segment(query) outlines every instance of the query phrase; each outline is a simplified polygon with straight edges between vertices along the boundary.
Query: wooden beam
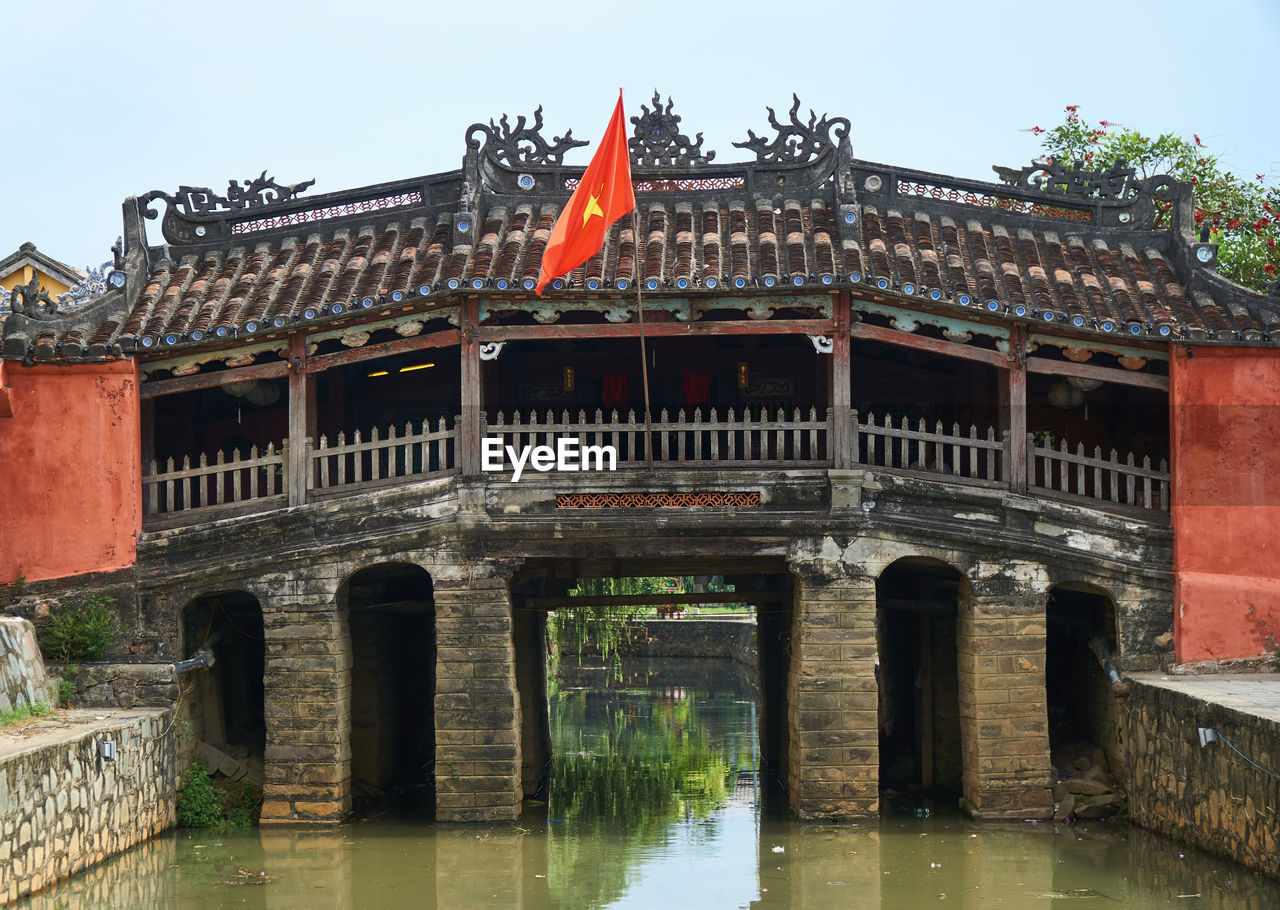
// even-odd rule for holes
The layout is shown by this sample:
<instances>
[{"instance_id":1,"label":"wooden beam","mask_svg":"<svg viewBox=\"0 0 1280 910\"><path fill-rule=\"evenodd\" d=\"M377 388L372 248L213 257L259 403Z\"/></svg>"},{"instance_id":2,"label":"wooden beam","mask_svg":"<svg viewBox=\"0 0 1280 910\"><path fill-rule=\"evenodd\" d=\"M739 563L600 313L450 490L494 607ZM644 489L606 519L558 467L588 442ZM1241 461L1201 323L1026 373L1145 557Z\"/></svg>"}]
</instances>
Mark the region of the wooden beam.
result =
<instances>
[{"instance_id":1,"label":"wooden beam","mask_svg":"<svg viewBox=\"0 0 1280 910\"><path fill-rule=\"evenodd\" d=\"M854 443L850 352L850 299L847 290L836 295L835 304L831 377L832 431L830 443L832 449L833 467L837 469L848 469L852 467Z\"/></svg>"},{"instance_id":2,"label":"wooden beam","mask_svg":"<svg viewBox=\"0 0 1280 910\"><path fill-rule=\"evenodd\" d=\"M479 474L481 469L480 450L482 431L481 417L482 397L479 349L481 341L478 330L478 300L474 297L467 297L461 302L459 312L459 336L461 368L460 384L461 394L461 419L459 427L458 450L461 472L465 477Z\"/></svg>"},{"instance_id":3,"label":"wooden beam","mask_svg":"<svg viewBox=\"0 0 1280 910\"><path fill-rule=\"evenodd\" d=\"M169 379L145 382L141 385L140 396L143 400L174 394L217 387L244 381L279 378L287 375L290 367L286 361L270 363L249 365L208 373L201 373Z\"/></svg>"},{"instance_id":4,"label":"wooden beam","mask_svg":"<svg viewBox=\"0 0 1280 910\"><path fill-rule=\"evenodd\" d=\"M835 326L832 319L795 319L791 320L777 320L680 323L647 323L645 329L646 337L702 337L723 335L832 334ZM639 324L506 325L480 326L478 339L482 342L538 340L591 339L617 339L639 337Z\"/></svg>"},{"instance_id":5,"label":"wooden beam","mask_svg":"<svg viewBox=\"0 0 1280 910\"><path fill-rule=\"evenodd\" d=\"M1007 415L1004 428L1008 434L1008 483L1013 492L1024 493L1027 489L1027 464L1026 357L1026 333L1019 325L1015 327L1010 339L1011 349L1011 360L1003 378L1006 390L1003 397L1007 403Z\"/></svg>"},{"instance_id":6,"label":"wooden beam","mask_svg":"<svg viewBox=\"0 0 1280 910\"><path fill-rule=\"evenodd\" d=\"M460 335L457 329L442 331L341 351L315 357L308 362L308 372L313 375L323 371L356 363L422 350L453 346L460 344Z\"/></svg>"},{"instance_id":7,"label":"wooden beam","mask_svg":"<svg viewBox=\"0 0 1280 910\"><path fill-rule=\"evenodd\" d=\"M308 419L314 412L314 406L309 400L313 395L313 382L309 381L307 370L307 345L305 336L300 332L290 336L288 419L288 444L286 470L286 478L288 486L288 505L295 506L305 503L307 487L308 445L311 434Z\"/></svg>"},{"instance_id":8,"label":"wooden beam","mask_svg":"<svg viewBox=\"0 0 1280 910\"><path fill-rule=\"evenodd\" d=\"M1027 357L1027 371L1033 373L1076 377L1163 391L1169 391L1169 377L1165 376L1066 361L1059 361L1033 357Z\"/></svg>"},{"instance_id":9,"label":"wooden beam","mask_svg":"<svg viewBox=\"0 0 1280 910\"><path fill-rule=\"evenodd\" d=\"M532 598L527 601L531 608L537 610L547 610L579 606L643 606L742 603L750 604L764 602L791 602L792 592L716 592L680 594L662 594L579 596Z\"/></svg>"},{"instance_id":10,"label":"wooden beam","mask_svg":"<svg viewBox=\"0 0 1280 910\"><path fill-rule=\"evenodd\" d=\"M910 333L865 323L852 323L849 328L850 337L911 348L941 355L980 362L999 368L1007 368L1009 364L1009 357L1002 353L958 343Z\"/></svg>"}]
</instances>

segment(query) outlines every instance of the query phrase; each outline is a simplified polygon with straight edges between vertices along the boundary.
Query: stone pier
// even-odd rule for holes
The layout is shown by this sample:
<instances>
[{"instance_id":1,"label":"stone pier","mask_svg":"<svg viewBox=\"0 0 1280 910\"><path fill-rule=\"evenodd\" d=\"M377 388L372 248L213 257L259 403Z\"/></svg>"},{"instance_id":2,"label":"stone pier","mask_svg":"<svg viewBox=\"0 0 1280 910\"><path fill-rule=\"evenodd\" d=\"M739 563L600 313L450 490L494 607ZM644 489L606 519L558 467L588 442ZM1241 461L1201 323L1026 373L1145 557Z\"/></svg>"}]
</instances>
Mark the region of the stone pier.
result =
<instances>
[{"instance_id":1,"label":"stone pier","mask_svg":"<svg viewBox=\"0 0 1280 910\"><path fill-rule=\"evenodd\" d=\"M971 574L972 595L969 602L960 604L958 628L958 678L962 735L964 795L973 805L979 818L1048 818L1054 814L1045 683L1046 626L1045 613L1049 584L1045 568L1030 562L1009 560L978 564Z\"/></svg>"},{"instance_id":2,"label":"stone pier","mask_svg":"<svg viewBox=\"0 0 1280 910\"><path fill-rule=\"evenodd\" d=\"M266 663L264 676L266 733L264 800L260 819L263 825L286 823L297 825L333 824L342 820L351 809L351 677L352 657L346 605L337 603L332 592L334 580L326 575L282 579L279 584L262 586L272 594L261 596L266 644Z\"/></svg>"},{"instance_id":3,"label":"stone pier","mask_svg":"<svg viewBox=\"0 0 1280 910\"><path fill-rule=\"evenodd\" d=\"M437 685L435 697L437 820L456 822L508 822L518 817L524 793L521 783L521 705L516 683L512 607L507 578L490 565L476 564L456 578L435 578L435 600L437 631Z\"/></svg>"},{"instance_id":4,"label":"stone pier","mask_svg":"<svg viewBox=\"0 0 1280 910\"><path fill-rule=\"evenodd\" d=\"M875 668L876 636L875 632L876 594L874 579L856 574L854 568L834 559L814 558L806 547L792 561L796 581L787 700L789 743L788 785L792 812L802 818L850 819L874 816L878 811L878 746Z\"/></svg>"}]
</instances>

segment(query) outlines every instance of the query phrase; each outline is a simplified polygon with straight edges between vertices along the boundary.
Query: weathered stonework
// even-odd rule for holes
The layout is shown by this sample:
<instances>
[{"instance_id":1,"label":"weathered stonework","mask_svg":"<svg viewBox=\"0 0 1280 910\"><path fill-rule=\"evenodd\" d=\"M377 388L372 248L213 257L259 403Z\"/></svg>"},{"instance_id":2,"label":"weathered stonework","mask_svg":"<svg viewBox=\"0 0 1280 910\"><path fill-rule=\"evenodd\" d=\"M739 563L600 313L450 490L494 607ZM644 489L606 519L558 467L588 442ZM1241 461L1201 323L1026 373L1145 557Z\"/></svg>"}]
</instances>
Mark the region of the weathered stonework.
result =
<instances>
[{"instance_id":1,"label":"weathered stonework","mask_svg":"<svg viewBox=\"0 0 1280 910\"><path fill-rule=\"evenodd\" d=\"M1122 670L1154 665L1172 618L1168 528L1008 493L884 475L859 481L868 509L841 507L829 479L813 472L674 472L662 475L670 490L755 490L763 497L757 509L573 510L557 510L556 493L578 489L643 490L653 486L646 474L530 476L518 484L483 477L424 481L299 507L143 535L125 648L166 660L182 658L181 610L196 597L239 590L257 597L265 618L266 823L334 824L349 812L352 782L352 647L344 584L355 572L390 563L419 566L431 577L436 640L435 765L438 819L449 821L510 820L545 760L539 745L545 723L530 662L537 634L520 624L510 585L532 565L553 566L559 579L585 574L640 574L677 560L693 572L762 573L794 586L790 608L761 610L759 641L766 763L791 785L792 808L803 817L857 818L879 810L875 585L888 566L905 558L944 564L966 579L956 630L965 795L983 817L1029 817L1048 813L1049 766L1045 725L1045 603L1053 586L1068 582L1101 592L1116 604L1117 664Z\"/></svg>"},{"instance_id":2,"label":"weathered stonework","mask_svg":"<svg viewBox=\"0 0 1280 910\"><path fill-rule=\"evenodd\" d=\"M18 617L0 617L0 712L40 703L51 704L53 700L49 693L45 667L31 623Z\"/></svg>"},{"instance_id":3,"label":"weathered stonework","mask_svg":"<svg viewBox=\"0 0 1280 910\"><path fill-rule=\"evenodd\" d=\"M1214 728L1242 753L1275 772L1280 746L1280 723L1274 710L1250 713L1214 702L1212 685L1201 695L1176 689L1153 675L1135 682L1127 703L1129 816L1137 823L1172 838L1188 841L1209 851L1233 859L1252 869L1280 879L1280 780L1250 766L1220 741L1203 748L1199 743L1198 727ZM1269 673L1272 694L1280 685L1280 679Z\"/></svg>"},{"instance_id":4,"label":"weathered stonework","mask_svg":"<svg viewBox=\"0 0 1280 910\"><path fill-rule=\"evenodd\" d=\"M787 685L787 709L790 741L788 779L792 811L802 818L853 819L876 815L879 805L878 732L875 666L876 640L875 630L876 590L873 578L852 574L848 566L834 558L829 541L805 541L794 549L791 561L798 578L794 602L790 673Z\"/></svg>"},{"instance_id":5,"label":"weathered stonework","mask_svg":"<svg viewBox=\"0 0 1280 910\"><path fill-rule=\"evenodd\" d=\"M176 743L171 709L143 709L121 713L106 720L77 725L41 737L30 747L0 754L0 904L44 888L126 850L175 824ZM99 756L100 744L109 740L117 743L117 761L106 761Z\"/></svg>"},{"instance_id":6,"label":"weathered stonework","mask_svg":"<svg viewBox=\"0 0 1280 910\"><path fill-rule=\"evenodd\" d=\"M964 792L979 818L1047 818L1053 815L1052 781L1045 686L1046 611L1049 583L1043 566L1012 559L997 563L980 563L973 574L971 601L961 606L958 636L960 700L964 762Z\"/></svg>"},{"instance_id":7,"label":"weathered stonework","mask_svg":"<svg viewBox=\"0 0 1280 910\"><path fill-rule=\"evenodd\" d=\"M437 632L437 683L435 700L437 817L439 821L476 822L512 821L518 816L524 795L521 780L521 707L516 685L511 601L505 576L491 574L496 567L479 564L468 577L435 580L435 597Z\"/></svg>"},{"instance_id":8,"label":"weathered stonework","mask_svg":"<svg viewBox=\"0 0 1280 910\"><path fill-rule=\"evenodd\" d=\"M334 574L331 570L304 577L278 577L264 585L274 596L261 598L266 642L265 690L266 738L264 800L261 813L261 824L335 824L347 815L351 807L350 681L352 660L346 608L334 601Z\"/></svg>"}]
</instances>

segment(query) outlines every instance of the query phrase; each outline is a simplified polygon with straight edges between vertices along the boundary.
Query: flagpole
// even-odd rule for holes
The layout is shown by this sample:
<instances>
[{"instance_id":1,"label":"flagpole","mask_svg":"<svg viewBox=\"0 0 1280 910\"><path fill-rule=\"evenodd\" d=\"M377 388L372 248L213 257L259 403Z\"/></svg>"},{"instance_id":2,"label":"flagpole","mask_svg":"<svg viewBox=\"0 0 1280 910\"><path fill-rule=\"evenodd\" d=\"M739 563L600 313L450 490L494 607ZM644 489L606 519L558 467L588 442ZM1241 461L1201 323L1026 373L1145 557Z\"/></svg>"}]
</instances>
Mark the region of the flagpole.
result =
<instances>
[{"instance_id":1,"label":"flagpole","mask_svg":"<svg viewBox=\"0 0 1280 910\"><path fill-rule=\"evenodd\" d=\"M633 273L636 292L638 325L642 366L642 379L646 437L646 454L648 471L653 472L653 442L651 420L650 398L643 305L641 290L640 269L640 253L641 247L637 206L632 210L634 243L635 248Z\"/></svg>"}]
</instances>

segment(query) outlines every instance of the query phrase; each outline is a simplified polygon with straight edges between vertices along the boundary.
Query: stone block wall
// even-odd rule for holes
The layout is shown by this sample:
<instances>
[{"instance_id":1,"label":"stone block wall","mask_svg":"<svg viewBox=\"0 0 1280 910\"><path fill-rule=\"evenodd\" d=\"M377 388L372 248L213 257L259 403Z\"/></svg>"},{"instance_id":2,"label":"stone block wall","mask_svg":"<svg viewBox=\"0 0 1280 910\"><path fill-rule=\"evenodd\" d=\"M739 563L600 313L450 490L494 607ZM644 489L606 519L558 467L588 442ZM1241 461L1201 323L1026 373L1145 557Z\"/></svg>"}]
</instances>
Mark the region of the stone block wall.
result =
<instances>
[{"instance_id":1,"label":"stone block wall","mask_svg":"<svg viewBox=\"0 0 1280 910\"><path fill-rule=\"evenodd\" d=\"M5 616L0 618L0 712L37 703L52 704L54 699L49 695L44 663L36 641L34 628L28 620L17 617Z\"/></svg>"},{"instance_id":2,"label":"stone block wall","mask_svg":"<svg viewBox=\"0 0 1280 910\"><path fill-rule=\"evenodd\" d=\"M879 762L876 678L874 668L876 649L876 590L873 578L846 576L838 566L806 564L799 570L792 622L790 670L787 687L788 779L792 811L801 818L848 819L875 816L879 807Z\"/></svg>"},{"instance_id":3,"label":"stone block wall","mask_svg":"<svg viewBox=\"0 0 1280 910\"><path fill-rule=\"evenodd\" d=\"M505 577L485 576L485 567L477 566L475 571L456 578L435 578L434 592L437 629L437 666L435 703L437 820L459 822L502 822L517 819L523 798L521 742L522 712L516 683L511 600Z\"/></svg>"},{"instance_id":4,"label":"stone block wall","mask_svg":"<svg viewBox=\"0 0 1280 910\"><path fill-rule=\"evenodd\" d=\"M979 565L973 573L971 602L960 606L958 629L958 674L964 772L964 793L980 818L1049 818L1053 813L1052 782L1045 683L1046 624L1045 607L1049 585L1043 566L1013 560Z\"/></svg>"},{"instance_id":5,"label":"stone block wall","mask_svg":"<svg viewBox=\"0 0 1280 910\"><path fill-rule=\"evenodd\" d=\"M1169 837L1189 842L1220 855L1230 857L1252 869L1280 879L1280 780L1250 766L1221 742L1201 748L1197 731L1200 726L1217 729L1241 752L1275 772L1280 751L1280 722L1270 717L1249 714L1156 684L1137 681L1128 699L1128 725L1129 816L1137 823Z\"/></svg>"},{"instance_id":6,"label":"stone block wall","mask_svg":"<svg viewBox=\"0 0 1280 910\"><path fill-rule=\"evenodd\" d=\"M339 823L351 809L351 643L345 609L341 609L329 598L296 594L286 603L263 603L266 645L265 696L266 741L264 799L259 823L265 826L282 823L298 825Z\"/></svg>"},{"instance_id":7,"label":"stone block wall","mask_svg":"<svg viewBox=\"0 0 1280 910\"><path fill-rule=\"evenodd\" d=\"M0 756L0 903L10 902L69 877L137 844L175 824L176 784L176 740L170 709L143 709L69 730L24 750ZM100 743L108 740L116 742L119 756L114 763L99 758Z\"/></svg>"},{"instance_id":8,"label":"stone block wall","mask_svg":"<svg viewBox=\"0 0 1280 910\"><path fill-rule=\"evenodd\" d=\"M177 703L179 696L178 680L171 663L134 663L95 662L79 664L54 664L51 668L76 685L75 704L85 707L118 708L149 707L167 707Z\"/></svg>"}]
</instances>

